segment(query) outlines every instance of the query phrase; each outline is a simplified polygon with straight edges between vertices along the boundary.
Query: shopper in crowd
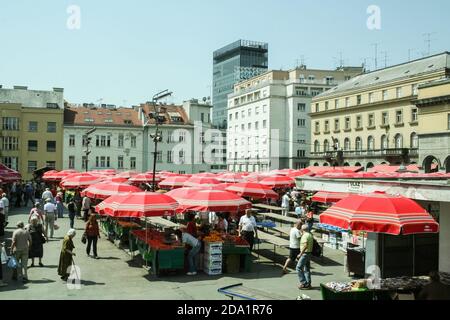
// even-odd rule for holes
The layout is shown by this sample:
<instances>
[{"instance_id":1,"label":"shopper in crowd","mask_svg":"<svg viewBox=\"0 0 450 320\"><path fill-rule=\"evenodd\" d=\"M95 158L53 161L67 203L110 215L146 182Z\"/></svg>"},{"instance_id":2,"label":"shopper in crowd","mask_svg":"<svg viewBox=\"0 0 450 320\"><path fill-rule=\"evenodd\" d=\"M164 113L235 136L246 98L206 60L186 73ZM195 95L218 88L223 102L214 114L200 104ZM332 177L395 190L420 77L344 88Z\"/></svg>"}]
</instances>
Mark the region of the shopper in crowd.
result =
<instances>
[{"instance_id":1,"label":"shopper in crowd","mask_svg":"<svg viewBox=\"0 0 450 320\"><path fill-rule=\"evenodd\" d=\"M442 283L440 278L440 274L433 270L430 274L430 283L424 287L418 296L418 300L450 300L450 287Z\"/></svg>"},{"instance_id":2,"label":"shopper in crowd","mask_svg":"<svg viewBox=\"0 0 450 320\"><path fill-rule=\"evenodd\" d=\"M36 216L31 217L31 223L28 228L28 230L31 236L32 241L29 252L29 257L32 261L31 267L35 266L34 262L35 258L39 258L39 266L42 267L44 266L42 262L43 254L43 245L46 241L46 238L45 238L42 224L39 223L40 219Z\"/></svg>"},{"instance_id":3,"label":"shopper in crowd","mask_svg":"<svg viewBox=\"0 0 450 320\"><path fill-rule=\"evenodd\" d=\"M91 201L89 197L85 196L84 196L82 201L82 205L83 217L84 221L87 222L89 218L89 213L91 206Z\"/></svg>"},{"instance_id":4,"label":"shopper in crowd","mask_svg":"<svg viewBox=\"0 0 450 320\"><path fill-rule=\"evenodd\" d=\"M77 255L73 252L75 248L73 243L73 239L77 233L74 229L70 229L67 234L64 238L61 251L58 269L58 273L63 281L67 281L70 274L68 271L72 264L73 260L73 256Z\"/></svg>"},{"instance_id":5,"label":"shopper in crowd","mask_svg":"<svg viewBox=\"0 0 450 320\"><path fill-rule=\"evenodd\" d=\"M287 268L291 262L296 262L297 258L300 253L300 240L302 236L301 231L302 226L303 224L301 220L300 219L292 229L291 227L290 234L290 244L289 246L290 254L285 263L283 269L283 274L287 274L288 272Z\"/></svg>"},{"instance_id":6,"label":"shopper in crowd","mask_svg":"<svg viewBox=\"0 0 450 320\"><path fill-rule=\"evenodd\" d=\"M24 194L24 206L26 207L28 206L28 202L30 201L32 207L34 204L34 189L30 181L25 185Z\"/></svg>"},{"instance_id":7,"label":"shopper in crowd","mask_svg":"<svg viewBox=\"0 0 450 320\"><path fill-rule=\"evenodd\" d=\"M196 259L199 254L201 247L201 241L194 237L190 234L186 232L182 232L181 230L177 230L176 233L178 240L185 244L189 245L191 248L188 254L188 259L189 269L187 274L188 276L192 276L197 274L196 263Z\"/></svg>"},{"instance_id":8,"label":"shopper in crowd","mask_svg":"<svg viewBox=\"0 0 450 320\"><path fill-rule=\"evenodd\" d=\"M254 242L255 237L257 237L257 227L256 220L253 215L253 211L252 209L248 209L247 211L246 209L246 214L241 217L239 223L239 227L238 232L241 237L248 242L250 246L250 250L253 250Z\"/></svg>"},{"instance_id":9,"label":"shopper in crowd","mask_svg":"<svg viewBox=\"0 0 450 320\"><path fill-rule=\"evenodd\" d=\"M94 255L93 257L98 260L97 249L97 242L100 237L99 225L98 224L95 214L91 214L86 225L85 230L87 241L86 254L87 252L88 257L90 257L91 247L92 245Z\"/></svg>"},{"instance_id":10,"label":"shopper in crowd","mask_svg":"<svg viewBox=\"0 0 450 320\"><path fill-rule=\"evenodd\" d=\"M35 216L39 219L39 223L43 225L45 223L44 219L44 215L42 209L41 211L41 206L39 202L36 202L34 206L30 211L28 221L28 223L31 223L31 219Z\"/></svg>"},{"instance_id":11,"label":"shopper in crowd","mask_svg":"<svg viewBox=\"0 0 450 320\"><path fill-rule=\"evenodd\" d=\"M5 192L1 196L0 202L1 202L0 206L3 205L3 212L5 220L5 228L8 223L8 219L9 209L10 203L8 198Z\"/></svg>"},{"instance_id":12,"label":"shopper in crowd","mask_svg":"<svg viewBox=\"0 0 450 320\"><path fill-rule=\"evenodd\" d=\"M57 220L56 213L56 206L53 204L51 199L47 199L45 204L44 207L45 233L47 240L49 235L48 232L50 228L50 238L53 238L55 221Z\"/></svg>"},{"instance_id":13,"label":"shopper in crowd","mask_svg":"<svg viewBox=\"0 0 450 320\"><path fill-rule=\"evenodd\" d=\"M290 205L290 196L289 192L287 192L283 195L282 200L282 206L281 204L282 210L282 215L284 216L288 216Z\"/></svg>"},{"instance_id":14,"label":"shopper in crowd","mask_svg":"<svg viewBox=\"0 0 450 320\"><path fill-rule=\"evenodd\" d=\"M20 208L22 203L22 199L23 191L22 184L20 183L16 185L16 201L15 206L18 208Z\"/></svg>"},{"instance_id":15,"label":"shopper in crowd","mask_svg":"<svg viewBox=\"0 0 450 320\"><path fill-rule=\"evenodd\" d=\"M305 219L307 225L310 232L312 231L314 222L314 211L311 209L309 209L306 214Z\"/></svg>"},{"instance_id":16,"label":"shopper in crowd","mask_svg":"<svg viewBox=\"0 0 450 320\"><path fill-rule=\"evenodd\" d=\"M218 221L216 225L216 229L220 232L228 233L228 222L226 219L224 214L223 213L219 213L221 214L218 214Z\"/></svg>"},{"instance_id":17,"label":"shopper in crowd","mask_svg":"<svg viewBox=\"0 0 450 320\"><path fill-rule=\"evenodd\" d=\"M2 256L0 253L0 283L0 287L4 287L8 285L8 284L3 282L3 263ZM5 245L5 243L0 242L0 252L1 253Z\"/></svg>"},{"instance_id":18,"label":"shopper in crowd","mask_svg":"<svg viewBox=\"0 0 450 320\"><path fill-rule=\"evenodd\" d=\"M298 288L302 290L306 290L311 289L311 276L310 265L313 248L314 239L307 225L303 225L301 228L302 230L302 236L300 242L300 248L301 252L297 257L298 261L296 269L297 270L300 284Z\"/></svg>"},{"instance_id":19,"label":"shopper in crowd","mask_svg":"<svg viewBox=\"0 0 450 320\"><path fill-rule=\"evenodd\" d=\"M59 218L63 218L64 212L63 196L62 192L58 192L56 197L55 197L57 213L57 217Z\"/></svg>"},{"instance_id":20,"label":"shopper in crowd","mask_svg":"<svg viewBox=\"0 0 450 320\"><path fill-rule=\"evenodd\" d=\"M4 233L5 235L4 229L6 225L4 211L3 203L0 200L0 236L4 236Z\"/></svg>"},{"instance_id":21,"label":"shopper in crowd","mask_svg":"<svg viewBox=\"0 0 450 320\"><path fill-rule=\"evenodd\" d=\"M81 217L82 199L80 192L80 190L76 190L74 195L73 198L74 201L76 206L76 212L78 217Z\"/></svg>"},{"instance_id":22,"label":"shopper in crowd","mask_svg":"<svg viewBox=\"0 0 450 320\"><path fill-rule=\"evenodd\" d=\"M18 272L22 277L23 283L28 283L28 276L27 272L28 266L28 260L29 250L32 244L32 239L29 232L24 227L24 222L18 222L17 227L12 236L12 241L11 250L15 257L19 265L18 268L13 270L13 280L18 280Z\"/></svg>"},{"instance_id":23,"label":"shopper in crowd","mask_svg":"<svg viewBox=\"0 0 450 320\"><path fill-rule=\"evenodd\" d=\"M195 219L195 214L190 212L187 214L187 218L188 222L187 225L186 232L190 234L194 237L197 238L198 236L197 225Z\"/></svg>"},{"instance_id":24,"label":"shopper in crowd","mask_svg":"<svg viewBox=\"0 0 450 320\"><path fill-rule=\"evenodd\" d=\"M70 228L73 229L74 227L74 222L76 214L76 207L75 203L72 198L67 205L69 218L70 220Z\"/></svg>"},{"instance_id":25,"label":"shopper in crowd","mask_svg":"<svg viewBox=\"0 0 450 320\"><path fill-rule=\"evenodd\" d=\"M46 188L44 192L42 194L41 198L43 203L46 203L48 199L49 200L52 202L53 202L53 196L50 190L50 188Z\"/></svg>"}]
</instances>

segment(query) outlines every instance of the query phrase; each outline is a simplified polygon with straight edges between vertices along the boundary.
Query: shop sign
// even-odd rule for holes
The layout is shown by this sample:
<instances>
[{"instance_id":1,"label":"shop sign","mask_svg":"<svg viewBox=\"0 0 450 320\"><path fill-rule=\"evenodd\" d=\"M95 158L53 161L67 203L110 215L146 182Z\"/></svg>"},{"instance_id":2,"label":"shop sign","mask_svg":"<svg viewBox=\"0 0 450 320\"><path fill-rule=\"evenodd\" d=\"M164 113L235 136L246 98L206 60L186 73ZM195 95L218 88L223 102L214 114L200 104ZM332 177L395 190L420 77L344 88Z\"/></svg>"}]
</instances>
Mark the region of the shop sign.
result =
<instances>
[{"instance_id":1,"label":"shop sign","mask_svg":"<svg viewBox=\"0 0 450 320\"><path fill-rule=\"evenodd\" d=\"M348 183L348 190L349 192L362 193L363 191L363 182L357 182L353 181Z\"/></svg>"}]
</instances>

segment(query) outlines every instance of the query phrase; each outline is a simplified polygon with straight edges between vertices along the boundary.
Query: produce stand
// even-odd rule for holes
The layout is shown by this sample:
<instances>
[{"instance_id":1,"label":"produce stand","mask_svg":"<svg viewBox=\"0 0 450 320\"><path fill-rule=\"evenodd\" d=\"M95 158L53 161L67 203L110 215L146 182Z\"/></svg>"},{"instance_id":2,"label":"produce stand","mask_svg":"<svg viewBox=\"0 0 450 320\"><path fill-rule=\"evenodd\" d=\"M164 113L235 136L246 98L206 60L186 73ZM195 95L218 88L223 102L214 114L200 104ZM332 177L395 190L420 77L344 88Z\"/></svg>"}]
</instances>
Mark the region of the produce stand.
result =
<instances>
[{"instance_id":1,"label":"produce stand","mask_svg":"<svg viewBox=\"0 0 450 320\"><path fill-rule=\"evenodd\" d=\"M224 236L224 241L222 249L223 260L226 267L226 271L230 271L231 256L240 256L237 260L239 263L238 271L244 270L244 272L251 272L252 268L252 261L250 249L250 245L244 240L236 236L230 235Z\"/></svg>"},{"instance_id":2,"label":"produce stand","mask_svg":"<svg viewBox=\"0 0 450 320\"><path fill-rule=\"evenodd\" d=\"M151 264L152 273L158 277L163 271L176 270L184 270L185 263L184 259L185 253L185 247L178 242L170 244L166 243L164 233L148 229L150 230L134 230L131 232L131 236L143 258L145 262Z\"/></svg>"}]
</instances>

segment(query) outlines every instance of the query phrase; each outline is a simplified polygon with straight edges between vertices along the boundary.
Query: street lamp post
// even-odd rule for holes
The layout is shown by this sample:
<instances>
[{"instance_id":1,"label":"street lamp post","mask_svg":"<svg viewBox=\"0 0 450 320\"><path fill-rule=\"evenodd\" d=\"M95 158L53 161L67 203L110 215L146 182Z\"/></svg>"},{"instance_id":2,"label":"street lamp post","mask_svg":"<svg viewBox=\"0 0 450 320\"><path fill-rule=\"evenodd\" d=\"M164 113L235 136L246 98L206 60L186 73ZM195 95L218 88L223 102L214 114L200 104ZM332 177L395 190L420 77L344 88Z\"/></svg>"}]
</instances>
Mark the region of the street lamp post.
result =
<instances>
[{"instance_id":1,"label":"street lamp post","mask_svg":"<svg viewBox=\"0 0 450 320\"><path fill-rule=\"evenodd\" d=\"M154 108L155 116L155 123L156 131L154 135L149 136L153 139L154 145L153 170L152 175L152 191L155 192L156 190L156 172L157 152L158 142L162 142L162 138L161 133L159 130L159 113L156 107L156 103L160 100L167 97L172 95L172 92L169 92L169 90L165 90L160 92L153 96L152 103Z\"/></svg>"},{"instance_id":2,"label":"street lamp post","mask_svg":"<svg viewBox=\"0 0 450 320\"><path fill-rule=\"evenodd\" d=\"M89 136L92 134L98 129L94 128L85 133L86 138L85 142L86 146L86 150L84 151L86 156L86 172L88 172L88 165L89 161L88 159L91 152L89 149L89 148L91 141L92 138Z\"/></svg>"}]
</instances>

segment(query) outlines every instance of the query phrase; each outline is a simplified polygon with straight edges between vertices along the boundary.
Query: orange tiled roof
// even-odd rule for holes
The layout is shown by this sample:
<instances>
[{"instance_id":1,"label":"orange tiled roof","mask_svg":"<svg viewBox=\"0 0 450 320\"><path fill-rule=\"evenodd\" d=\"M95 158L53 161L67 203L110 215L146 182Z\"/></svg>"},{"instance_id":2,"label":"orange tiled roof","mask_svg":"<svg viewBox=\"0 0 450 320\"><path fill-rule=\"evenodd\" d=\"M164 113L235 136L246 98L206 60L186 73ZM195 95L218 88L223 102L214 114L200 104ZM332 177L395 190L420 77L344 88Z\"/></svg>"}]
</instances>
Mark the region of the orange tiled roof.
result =
<instances>
[{"instance_id":1,"label":"orange tiled roof","mask_svg":"<svg viewBox=\"0 0 450 320\"><path fill-rule=\"evenodd\" d=\"M163 123L168 124L189 124L189 119L187 114L182 106L174 105L164 105L160 106L158 105L157 107L160 111L159 115L164 117L165 119ZM141 104L142 109L145 114L154 113L154 105L145 103L147 104ZM180 121L175 121L177 120L173 116L179 117ZM154 123L154 120L150 120L150 123Z\"/></svg>"},{"instance_id":2,"label":"orange tiled roof","mask_svg":"<svg viewBox=\"0 0 450 320\"><path fill-rule=\"evenodd\" d=\"M100 126L142 126L142 123L139 119L139 112L131 108L118 108L113 110L111 109L81 107L68 105L64 111L64 123L69 125Z\"/></svg>"}]
</instances>

